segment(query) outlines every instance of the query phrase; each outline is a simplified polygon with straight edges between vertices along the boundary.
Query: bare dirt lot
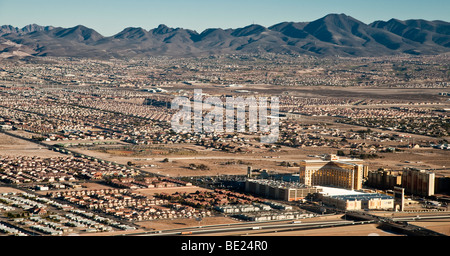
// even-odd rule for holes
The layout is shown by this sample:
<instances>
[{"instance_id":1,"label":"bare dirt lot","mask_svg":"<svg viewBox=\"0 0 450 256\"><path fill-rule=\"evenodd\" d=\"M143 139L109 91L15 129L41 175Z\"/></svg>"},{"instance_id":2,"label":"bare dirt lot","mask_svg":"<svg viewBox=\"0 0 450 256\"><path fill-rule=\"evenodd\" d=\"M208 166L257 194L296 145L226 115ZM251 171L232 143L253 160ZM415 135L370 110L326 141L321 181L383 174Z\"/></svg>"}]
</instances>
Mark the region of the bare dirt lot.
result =
<instances>
[{"instance_id":1,"label":"bare dirt lot","mask_svg":"<svg viewBox=\"0 0 450 256\"><path fill-rule=\"evenodd\" d=\"M74 149L74 151L107 160L118 162L122 164L126 164L130 161L138 166L145 171L174 177L185 176L211 176L224 174L235 175L245 175L247 171L247 167L251 166L255 169L266 169L272 171L291 173L295 173L299 171L298 167L285 167L280 164L285 161L292 163L315 158L314 156L325 154L336 154L338 148L322 147L309 147L296 149L287 147L283 147L280 151L276 152L258 153L229 153L214 151L205 152L199 151L190 155L176 153L163 155L148 155L137 158L133 156L121 155L82 149ZM371 170L376 170L379 168L385 168L391 170L401 170L405 167L414 167L424 169L434 169L437 174L450 175L450 159L448 151L429 148L410 149L404 148L402 152L392 153L384 153L378 154L382 158L368 159L364 160ZM195 169L189 168L190 164L203 165L209 167L206 169ZM162 161L167 158L168 162Z\"/></svg>"},{"instance_id":2,"label":"bare dirt lot","mask_svg":"<svg viewBox=\"0 0 450 256\"><path fill-rule=\"evenodd\" d=\"M393 170L401 170L405 167L413 167L421 169L434 169L435 174L450 175L450 159L448 151L428 148L426 149L406 149L402 152L394 153L380 154L384 158L369 160L365 161L368 163L370 170L375 170L378 168L385 168Z\"/></svg>"},{"instance_id":3,"label":"bare dirt lot","mask_svg":"<svg viewBox=\"0 0 450 256\"><path fill-rule=\"evenodd\" d=\"M422 101L433 102L442 102L442 98L438 95L443 89L429 88L394 88L372 87L343 87L321 86L301 87L303 86L285 88L275 85L257 84L253 85L245 85L237 89L250 91L248 94L269 95L278 95L288 91L290 95L305 97L329 97L334 98L339 97L363 99L389 100L418 102ZM189 86L189 89L202 89L204 93L215 95L225 94L232 95L241 95L247 93L236 93L236 88L230 87L220 87L208 84L197 85ZM173 85L175 86L165 88L170 90L182 89L186 89L186 85Z\"/></svg>"},{"instance_id":4,"label":"bare dirt lot","mask_svg":"<svg viewBox=\"0 0 450 256\"><path fill-rule=\"evenodd\" d=\"M5 193L22 193L23 191L18 189L7 187L1 187L0 185L0 194Z\"/></svg>"},{"instance_id":5,"label":"bare dirt lot","mask_svg":"<svg viewBox=\"0 0 450 256\"><path fill-rule=\"evenodd\" d=\"M143 155L136 156L133 151L107 152L82 148L73 148L74 151L106 160L117 162L124 165L131 162L145 171L174 177L185 176L211 176L224 174L237 175L246 175L247 167L251 166L255 169L267 169L273 171L291 173L298 172L298 168L281 166L282 161L297 162L306 159L312 159L316 155L336 153L338 149L327 147L309 147L297 149L283 146L278 152L250 153L230 153L207 150L200 146L186 144L181 146L181 150L174 153L169 153L176 147L172 145L159 147L159 152L165 152L161 154L153 154L155 150ZM439 175L450 175L450 160L449 151L429 148L420 148L418 149L405 149L401 152L379 154L383 158L367 159L366 162L370 170L375 170L379 168L384 168L392 170L401 170L405 167L414 167L424 169L432 169ZM27 156L50 157L66 156L33 143L0 133L0 155L16 156L23 155ZM188 167L192 164L199 165L203 164L208 169L195 169ZM169 162L163 162L166 157Z\"/></svg>"},{"instance_id":6,"label":"bare dirt lot","mask_svg":"<svg viewBox=\"0 0 450 256\"><path fill-rule=\"evenodd\" d=\"M33 157L31 156L45 157L43 158L50 157L54 157L63 156L62 154L52 151L44 147L37 144L20 139L7 135L3 133L0 133L0 155L17 156L28 156Z\"/></svg>"},{"instance_id":7,"label":"bare dirt lot","mask_svg":"<svg viewBox=\"0 0 450 256\"><path fill-rule=\"evenodd\" d=\"M260 168L265 169L276 170L284 172L295 172L297 169L280 166L280 163L284 161L297 161L301 155L312 153L317 154L326 152L330 153L336 150L325 151L313 148L302 154L302 150L292 149L287 147L279 152L257 153L229 153L217 151L204 151L200 149L187 155L186 153L171 153L162 155L158 154L150 154L137 157L132 154L128 154L113 152L105 152L80 148L74 148L73 151L110 161L114 161L123 164L130 162L141 167L142 170L154 173L172 176L172 177L185 176L207 176L223 174L235 174L242 175L246 174L248 165L256 169ZM190 168L190 164L200 165L203 164L207 169ZM168 149L173 146L167 146ZM168 162L163 160L167 158ZM190 145L195 148L195 145Z\"/></svg>"}]
</instances>

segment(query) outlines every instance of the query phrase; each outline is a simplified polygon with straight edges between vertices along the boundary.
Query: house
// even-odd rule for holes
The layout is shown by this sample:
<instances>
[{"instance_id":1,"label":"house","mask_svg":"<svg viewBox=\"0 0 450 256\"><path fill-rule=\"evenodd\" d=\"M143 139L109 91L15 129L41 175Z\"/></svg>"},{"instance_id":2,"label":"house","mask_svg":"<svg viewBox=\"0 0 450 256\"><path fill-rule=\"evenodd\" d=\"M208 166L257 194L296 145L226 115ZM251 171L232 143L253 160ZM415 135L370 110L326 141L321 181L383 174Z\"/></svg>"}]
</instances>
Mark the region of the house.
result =
<instances>
[{"instance_id":1,"label":"house","mask_svg":"<svg viewBox=\"0 0 450 256\"><path fill-rule=\"evenodd\" d=\"M33 208L32 208L29 210L32 215L37 215L41 216L47 214L47 210L43 208L35 207Z\"/></svg>"}]
</instances>

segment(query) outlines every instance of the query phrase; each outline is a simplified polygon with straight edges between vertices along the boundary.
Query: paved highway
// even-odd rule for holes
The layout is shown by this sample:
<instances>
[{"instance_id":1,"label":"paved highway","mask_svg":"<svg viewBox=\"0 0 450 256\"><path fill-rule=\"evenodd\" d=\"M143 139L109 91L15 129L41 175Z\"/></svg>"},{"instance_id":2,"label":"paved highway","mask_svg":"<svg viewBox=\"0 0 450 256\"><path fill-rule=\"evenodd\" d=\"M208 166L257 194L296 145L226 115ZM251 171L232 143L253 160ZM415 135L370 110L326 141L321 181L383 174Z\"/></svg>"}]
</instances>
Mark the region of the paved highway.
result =
<instances>
[{"instance_id":1,"label":"paved highway","mask_svg":"<svg viewBox=\"0 0 450 256\"><path fill-rule=\"evenodd\" d=\"M159 231L154 231L129 235L134 236L166 236L189 235L221 234L228 234L233 233L233 235L246 234L250 232L267 232L286 231L322 228L331 227L374 223L374 221L350 221L346 220L326 221L304 222L297 220L292 220L275 223L273 222L256 222L232 224L218 225L201 227L194 227L179 229L175 229Z\"/></svg>"},{"instance_id":2,"label":"paved highway","mask_svg":"<svg viewBox=\"0 0 450 256\"><path fill-rule=\"evenodd\" d=\"M432 219L450 219L450 215L441 215L423 216L417 215L417 216L399 217L395 218L391 218L391 220L396 222L399 221L406 221L408 222L425 220Z\"/></svg>"}]
</instances>

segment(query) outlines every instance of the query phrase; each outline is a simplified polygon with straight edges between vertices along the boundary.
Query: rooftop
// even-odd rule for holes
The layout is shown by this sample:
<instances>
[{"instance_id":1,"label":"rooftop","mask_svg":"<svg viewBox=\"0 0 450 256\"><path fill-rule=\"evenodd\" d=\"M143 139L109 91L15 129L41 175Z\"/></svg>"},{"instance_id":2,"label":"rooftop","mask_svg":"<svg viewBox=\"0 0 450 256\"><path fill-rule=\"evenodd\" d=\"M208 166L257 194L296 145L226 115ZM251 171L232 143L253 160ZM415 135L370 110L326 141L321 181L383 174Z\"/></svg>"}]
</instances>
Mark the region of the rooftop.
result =
<instances>
[{"instance_id":1,"label":"rooftop","mask_svg":"<svg viewBox=\"0 0 450 256\"><path fill-rule=\"evenodd\" d=\"M345 164L354 164L350 162L360 162L364 160L352 158L340 158L339 156L333 155L325 155L325 156L319 159L306 160L302 160L302 162L311 163L322 163L335 162Z\"/></svg>"},{"instance_id":2,"label":"rooftop","mask_svg":"<svg viewBox=\"0 0 450 256\"><path fill-rule=\"evenodd\" d=\"M349 200L354 201L358 200L359 201L363 200L380 199L393 199L393 197L382 194L374 193L363 193L365 194L353 195L344 195L330 196L333 198L343 200Z\"/></svg>"},{"instance_id":3,"label":"rooftop","mask_svg":"<svg viewBox=\"0 0 450 256\"><path fill-rule=\"evenodd\" d=\"M322 189L322 192L320 192L321 194L329 196L341 196L356 195L360 195L365 194L367 193L350 190L339 188L330 187L320 186L314 186L317 188Z\"/></svg>"},{"instance_id":4,"label":"rooftop","mask_svg":"<svg viewBox=\"0 0 450 256\"><path fill-rule=\"evenodd\" d=\"M284 188L294 189L303 188L309 188L309 187L302 183L296 182L289 182L276 180L258 179L248 179L248 182L251 182L266 185L273 187Z\"/></svg>"}]
</instances>

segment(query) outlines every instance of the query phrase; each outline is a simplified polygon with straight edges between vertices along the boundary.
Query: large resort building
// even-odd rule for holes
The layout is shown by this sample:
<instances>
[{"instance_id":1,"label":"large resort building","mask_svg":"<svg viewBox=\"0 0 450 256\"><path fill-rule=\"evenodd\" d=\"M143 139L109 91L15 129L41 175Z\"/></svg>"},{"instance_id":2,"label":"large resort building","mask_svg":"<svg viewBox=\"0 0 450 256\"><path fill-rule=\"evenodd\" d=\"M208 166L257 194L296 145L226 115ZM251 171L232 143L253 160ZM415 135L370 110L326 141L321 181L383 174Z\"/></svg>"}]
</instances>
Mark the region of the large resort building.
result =
<instances>
[{"instance_id":1,"label":"large resort building","mask_svg":"<svg viewBox=\"0 0 450 256\"><path fill-rule=\"evenodd\" d=\"M331 186L354 190L362 190L363 172L368 167L363 165L363 161L359 159L339 159L339 157L335 155L328 155L322 160L302 160L300 163L300 182L305 184L307 186Z\"/></svg>"}]
</instances>

